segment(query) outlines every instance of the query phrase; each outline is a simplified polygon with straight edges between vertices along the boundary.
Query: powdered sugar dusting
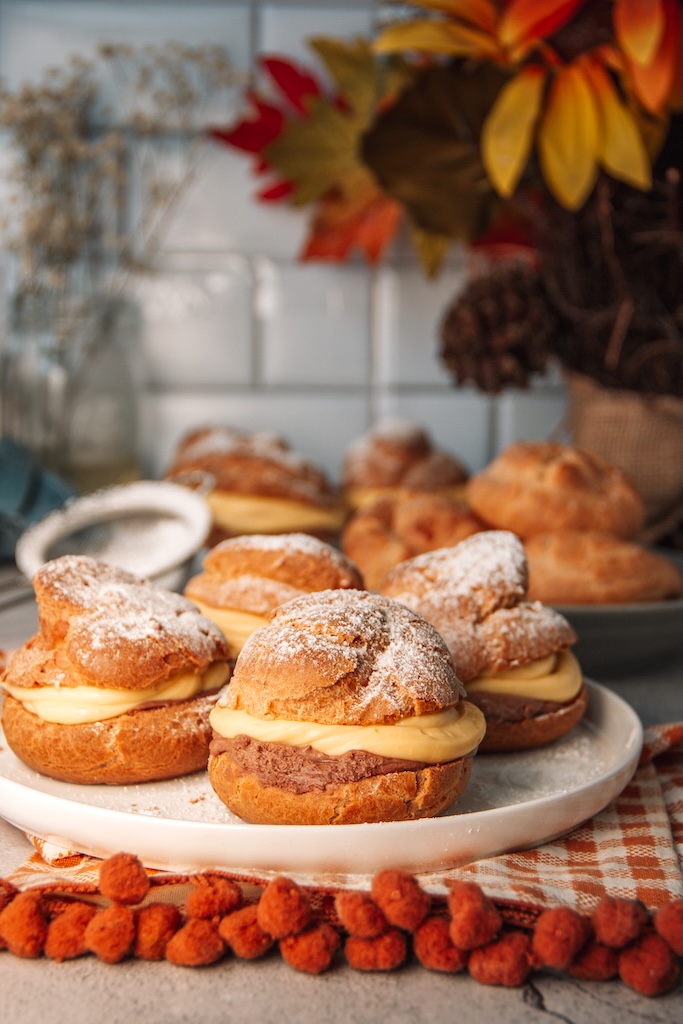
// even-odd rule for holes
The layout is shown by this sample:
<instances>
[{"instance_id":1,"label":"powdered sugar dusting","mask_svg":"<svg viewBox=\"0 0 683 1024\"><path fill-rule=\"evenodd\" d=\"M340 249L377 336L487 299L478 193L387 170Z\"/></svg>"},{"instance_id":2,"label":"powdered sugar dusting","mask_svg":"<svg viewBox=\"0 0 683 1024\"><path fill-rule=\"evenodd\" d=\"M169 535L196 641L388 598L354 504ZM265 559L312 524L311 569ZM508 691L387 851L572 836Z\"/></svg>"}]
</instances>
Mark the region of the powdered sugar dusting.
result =
<instances>
[{"instance_id":1,"label":"powdered sugar dusting","mask_svg":"<svg viewBox=\"0 0 683 1024\"><path fill-rule=\"evenodd\" d=\"M233 681L223 697L227 707L242 707L256 714L269 706L269 695L263 692L271 678L286 679L284 690L287 699L295 699L300 685L301 707L293 707L292 715L307 719L306 699L315 699L315 721L336 722L343 704L345 721L368 724L415 713L416 706L448 707L455 705L464 693L444 641L428 622L407 608L391 600L368 592L330 590L303 596L275 610L269 625L252 634L239 656Z\"/></svg>"},{"instance_id":2,"label":"powdered sugar dusting","mask_svg":"<svg viewBox=\"0 0 683 1024\"><path fill-rule=\"evenodd\" d=\"M524 664L569 647L576 641L576 635L562 615L539 603L525 601L527 585L527 564L523 546L517 536L507 531L486 531L469 537L453 547L430 552L398 565L387 577L382 588L383 592L412 608L430 621L444 638L452 654L459 677L466 683L486 670L493 671Z\"/></svg>"},{"instance_id":3,"label":"powdered sugar dusting","mask_svg":"<svg viewBox=\"0 0 683 1024\"><path fill-rule=\"evenodd\" d=\"M522 543L516 535L506 531L486 531L470 536L455 546L425 553L398 565L389 573L382 588L382 592L414 607L410 600L430 600L430 595L441 604L462 615L482 618L495 608L510 606L525 596L527 587L527 563Z\"/></svg>"},{"instance_id":4,"label":"powdered sugar dusting","mask_svg":"<svg viewBox=\"0 0 683 1024\"><path fill-rule=\"evenodd\" d=\"M339 550L311 535L300 533L290 533L273 535L261 534L243 535L223 541L213 550L256 551L267 551L282 552L286 554L303 554L329 561L341 568L347 565L347 559Z\"/></svg>"},{"instance_id":5,"label":"powdered sugar dusting","mask_svg":"<svg viewBox=\"0 0 683 1024\"><path fill-rule=\"evenodd\" d=\"M224 656L225 644L222 634L214 624L202 616L190 600L120 569L84 556L67 555L46 564L38 571L34 580L39 601L46 615L49 610L44 606L65 603L71 610L69 630L69 647L78 654L79 663L85 665L102 651L113 650L123 641L143 648L152 638L163 645L170 652L185 651L187 660L205 663Z\"/></svg>"},{"instance_id":6,"label":"powdered sugar dusting","mask_svg":"<svg viewBox=\"0 0 683 1024\"><path fill-rule=\"evenodd\" d=\"M195 431L180 444L168 475L172 477L192 470L199 470L214 476L216 489L248 493L282 495L317 504L329 504L338 500L336 489L332 487L321 467L290 447L286 440L274 433L264 432L245 433L228 426L214 426Z\"/></svg>"}]
</instances>

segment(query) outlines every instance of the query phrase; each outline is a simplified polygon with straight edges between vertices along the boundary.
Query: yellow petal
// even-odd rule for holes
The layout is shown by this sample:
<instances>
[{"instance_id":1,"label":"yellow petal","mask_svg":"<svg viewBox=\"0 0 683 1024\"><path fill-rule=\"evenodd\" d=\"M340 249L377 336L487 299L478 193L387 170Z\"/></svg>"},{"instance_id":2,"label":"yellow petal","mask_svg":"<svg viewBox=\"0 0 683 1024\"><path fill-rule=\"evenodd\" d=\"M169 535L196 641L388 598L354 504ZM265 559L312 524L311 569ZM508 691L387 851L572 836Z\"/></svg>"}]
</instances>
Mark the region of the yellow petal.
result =
<instances>
[{"instance_id":1,"label":"yellow petal","mask_svg":"<svg viewBox=\"0 0 683 1024\"><path fill-rule=\"evenodd\" d=\"M391 26L381 33L373 45L375 52L392 52L412 49L422 51L447 54L455 56L492 56L498 53L498 47L495 39L487 32L453 22L433 20L418 20Z\"/></svg>"},{"instance_id":2,"label":"yellow petal","mask_svg":"<svg viewBox=\"0 0 683 1024\"><path fill-rule=\"evenodd\" d=\"M507 197L513 193L527 163L532 142L534 128L539 114L546 74L542 68L529 66L509 81L501 90L485 122L482 133L482 159L491 182L501 195Z\"/></svg>"},{"instance_id":3,"label":"yellow petal","mask_svg":"<svg viewBox=\"0 0 683 1024\"><path fill-rule=\"evenodd\" d=\"M652 183L650 162L643 138L632 114L617 93L609 76L602 67L593 62L585 68L594 92L599 120L598 147L598 158L604 169L614 177L643 190L650 190Z\"/></svg>"},{"instance_id":4,"label":"yellow petal","mask_svg":"<svg viewBox=\"0 0 683 1024\"><path fill-rule=\"evenodd\" d=\"M557 73L551 87L538 135L538 150L544 177L555 198L568 209L579 209L588 196L597 178L598 134L598 117L592 90L581 68L576 65L568 65Z\"/></svg>"},{"instance_id":5,"label":"yellow petal","mask_svg":"<svg viewBox=\"0 0 683 1024\"><path fill-rule=\"evenodd\" d=\"M616 38L623 49L632 60L641 65L647 65L651 63L661 42L665 20L661 0L617 0L614 9L614 26Z\"/></svg>"}]
</instances>

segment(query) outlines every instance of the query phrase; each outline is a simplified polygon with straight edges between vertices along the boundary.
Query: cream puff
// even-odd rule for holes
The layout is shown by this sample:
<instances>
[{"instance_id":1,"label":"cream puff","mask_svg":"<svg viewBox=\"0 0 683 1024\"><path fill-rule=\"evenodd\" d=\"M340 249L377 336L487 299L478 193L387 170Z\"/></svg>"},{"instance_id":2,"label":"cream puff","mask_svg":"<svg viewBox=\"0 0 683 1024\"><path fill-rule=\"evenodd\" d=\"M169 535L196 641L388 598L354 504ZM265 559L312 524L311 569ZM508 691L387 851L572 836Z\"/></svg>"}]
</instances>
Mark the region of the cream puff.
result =
<instances>
[{"instance_id":1,"label":"cream puff","mask_svg":"<svg viewBox=\"0 0 683 1024\"><path fill-rule=\"evenodd\" d=\"M281 606L272 615L269 624L253 633L238 656L234 676L210 715L214 731L208 777L217 795L234 813L248 822L276 824L342 824L413 819L436 815L458 800L469 779L473 759L485 731L484 716L465 696L444 641L425 619L390 599L362 591L338 590L312 593Z\"/></svg>"},{"instance_id":2,"label":"cream puff","mask_svg":"<svg viewBox=\"0 0 683 1024\"><path fill-rule=\"evenodd\" d=\"M587 708L587 692L581 668L571 649L577 638L567 620L555 610L527 599L528 574L524 549L518 537L508 531L489 531L471 536L454 547L427 553L400 564L390 571L380 587L381 593L414 609L432 623L446 641L469 699L484 712L487 724L486 735L480 747L482 751L520 750L545 745L563 736L579 722Z\"/></svg>"},{"instance_id":3,"label":"cream puff","mask_svg":"<svg viewBox=\"0 0 683 1024\"><path fill-rule=\"evenodd\" d=\"M645 525L645 505L636 488L621 470L605 461L601 456L583 449L553 441L520 441L506 448L480 472L471 476L466 485L466 500L476 514L489 526L496 529L509 530L524 538L543 532L559 530L596 530L610 533L625 539L635 538Z\"/></svg>"},{"instance_id":4,"label":"cream puff","mask_svg":"<svg viewBox=\"0 0 683 1024\"><path fill-rule=\"evenodd\" d=\"M228 426L212 426L193 430L180 441L166 476L171 479L184 479L202 476L209 484L206 499L212 511L214 527L209 543L213 545L224 538L251 533L277 533L305 532L327 540L336 538L348 513L340 489L332 484L323 470L316 463L293 450L283 438L268 432L243 432Z\"/></svg>"},{"instance_id":5,"label":"cream puff","mask_svg":"<svg viewBox=\"0 0 683 1024\"><path fill-rule=\"evenodd\" d=\"M11 656L3 676L2 724L7 742L17 757L39 773L67 782L120 785L171 778L207 768L211 730L208 716L222 687L230 678L234 661L231 650L217 627L202 616L190 601L125 571L87 557L67 555L45 563L33 577L39 615L39 631Z\"/></svg>"},{"instance_id":6,"label":"cream puff","mask_svg":"<svg viewBox=\"0 0 683 1024\"><path fill-rule=\"evenodd\" d=\"M586 604L621 604L670 600L681 597L683 586L681 574L676 565L665 556L633 542L597 531L572 531L566 530L534 535L524 542L529 574L529 598L551 604L567 605Z\"/></svg>"},{"instance_id":7,"label":"cream puff","mask_svg":"<svg viewBox=\"0 0 683 1024\"><path fill-rule=\"evenodd\" d=\"M363 589L363 580L356 566L343 554L331 545L308 534L292 533L276 535L247 535L222 541L208 552L203 563L203 571L189 580L185 588L185 595L195 603L201 613L218 625L236 656L253 631L267 624L271 612L280 605L304 594L327 589Z\"/></svg>"}]
</instances>

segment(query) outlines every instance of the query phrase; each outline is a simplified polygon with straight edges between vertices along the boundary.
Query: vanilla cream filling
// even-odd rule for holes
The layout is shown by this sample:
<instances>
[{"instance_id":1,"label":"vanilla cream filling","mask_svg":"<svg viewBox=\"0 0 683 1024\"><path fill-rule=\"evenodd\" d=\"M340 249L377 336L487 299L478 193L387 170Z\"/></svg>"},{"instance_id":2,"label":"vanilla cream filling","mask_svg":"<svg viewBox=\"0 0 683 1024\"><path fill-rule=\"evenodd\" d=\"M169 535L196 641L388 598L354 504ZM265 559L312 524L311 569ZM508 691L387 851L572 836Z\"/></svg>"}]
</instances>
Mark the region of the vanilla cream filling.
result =
<instances>
[{"instance_id":1,"label":"vanilla cream filling","mask_svg":"<svg viewBox=\"0 0 683 1024\"><path fill-rule=\"evenodd\" d=\"M164 683L139 690L129 690L81 685L73 687L62 686L20 687L4 682L3 687L6 692L23 704L25 708L47 722L65 725L92 723L112 718L125 713L144 703L151 701L178 701L191 699L205 691L214 690L223 685L230 676L228 663L219 662L212 665L203 673L181 672Z\"/></svg>"},{"instance_id":2,"label":"vanilla cream filling","mask_svg":"<svg viewBox=\"0 0 683 1024\"><path fill-rule=\"evenodd\" d=\"M254 496L213 491L206 496L215 522L224 529L235 534L250 533L273 533L303 531L317 529L336 531L340 529L345 519L346 511L343 506L321 507L291 500L271 497Z\"/></svg>"},{"instance_id":3,"label":"vanilla cream filling","mask_svg":"<svg viewBox=\"0 0 683 1024\"><path fill-rule=\"evenodd\" d=\"M239 653L247 640L255 630L267 624L270 617L232 609L220 609L197 600L192 599L200 612L220 629L235 655Z\"/></svg>"},{"instance_id":4,"label":"vanilla cream filling","mask_svg":"<svg viewBox=\"0 0 683 1024\"><path fill-rule=\"evenodd\" d=\"M309 747L329 755L337 756L353 750L359 750L385 757L417 761L431 764L444 763L472 753L483 739L486 727L483 713L470 702L461 701L457 707L434 713L406 718L389 725L331 725L282 719L260 719L240 710L232 710L219 705L214 706L210 714L211 725L218 734L230 740L242 734L263 742L285 743L299 747Z\"/></svg>"},{"instance_id":5,"label":"vanilla cream filling","mask_svg":"<svg viewBox=\"0 0 683 1024\"><path fill-rule=\"evenodd\" d=\"M480 676L466 684L467 693L483 691L565 703L575 698L581 689L583 678L580 666L575 656L569 650L557 654L553 654L524 666L520 666L493 674Z\"/></svg>"},{"instance_id":6,"label":"vanilla cream filling","mask_svg":"<svg viewBox=\"0 0 683 1024\"><path fill-rule=\"evenodd\" d=\"M412 488L408 486L397 485L393 486L369 488L353 487L347 489L346 496L349 506L354 509L361 509L373 503L380 498L399 494L403 491L424 490L420 488ZM464 483L445 487L433 488L426 492L448 497L455 501L464 502L466 494L466 485Z\"/></svg>"}]
</instances>

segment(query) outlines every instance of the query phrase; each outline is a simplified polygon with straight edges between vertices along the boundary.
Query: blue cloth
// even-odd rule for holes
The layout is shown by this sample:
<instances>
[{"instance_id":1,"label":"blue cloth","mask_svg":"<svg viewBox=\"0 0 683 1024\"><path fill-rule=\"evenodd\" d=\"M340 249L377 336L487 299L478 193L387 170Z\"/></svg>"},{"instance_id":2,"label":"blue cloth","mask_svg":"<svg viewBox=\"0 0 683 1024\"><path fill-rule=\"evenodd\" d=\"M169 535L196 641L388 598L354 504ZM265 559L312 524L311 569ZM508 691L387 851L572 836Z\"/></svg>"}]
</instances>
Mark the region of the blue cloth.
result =
<instances>
[{"instance_id":1,"label":"blue cloth","mask_svg":"<svg viewBox=\"0 0 683 1024\"><path fill-rule=\"evenodd\" d=\"M77 492L70 484L55 474L42 469L28 449L9 438L0 438L0 560L13 559L16 542L23 531L53 510L62 507L66 501L75 496Z\"/></svg>"}]
</instances>

